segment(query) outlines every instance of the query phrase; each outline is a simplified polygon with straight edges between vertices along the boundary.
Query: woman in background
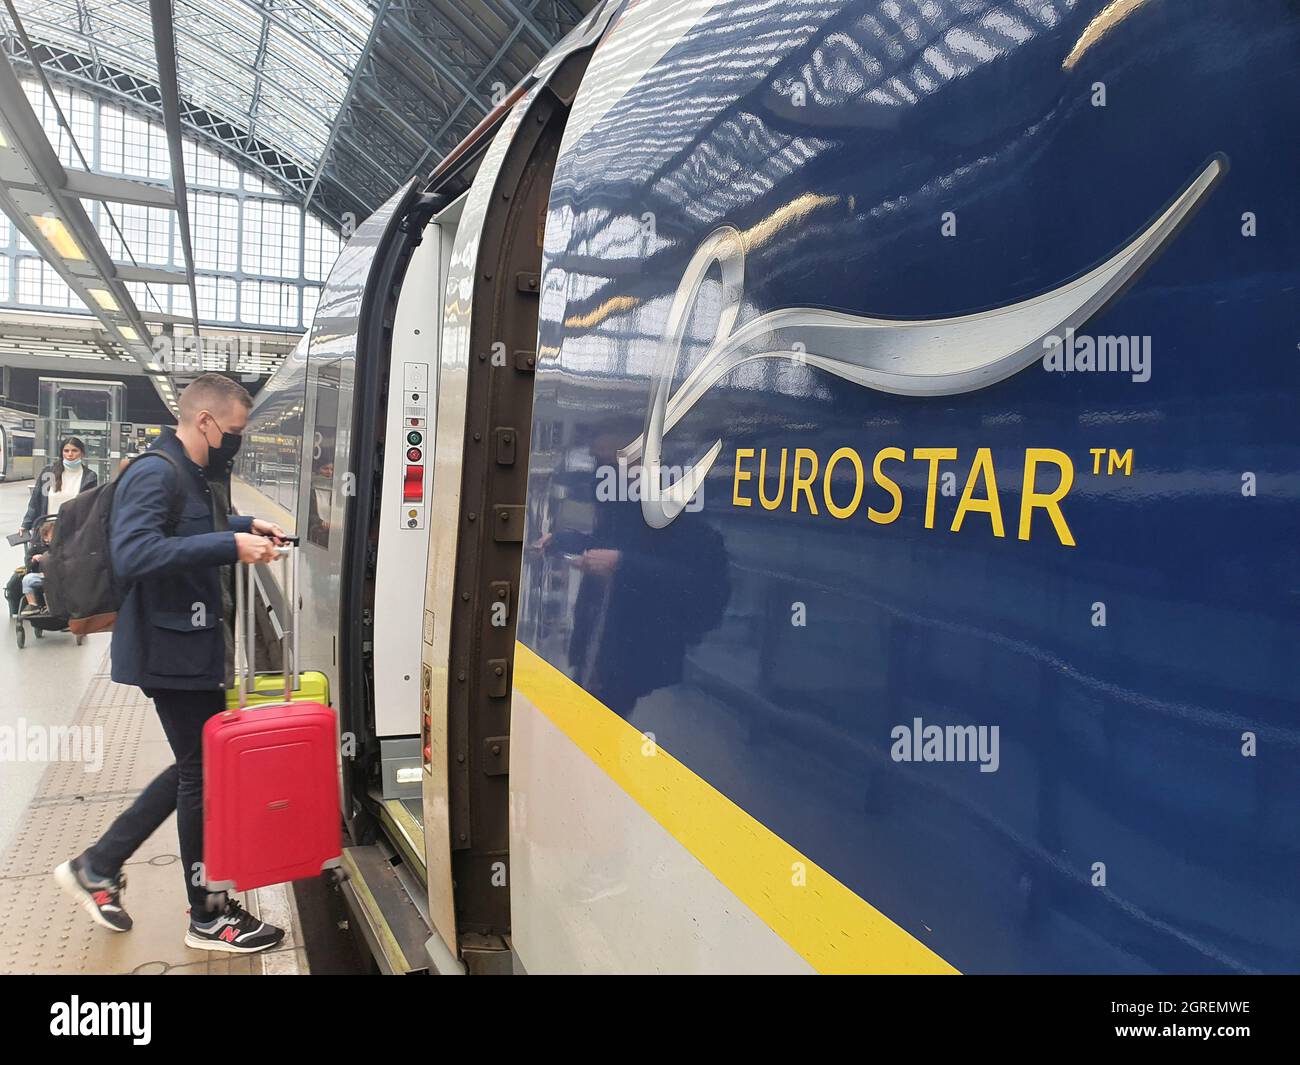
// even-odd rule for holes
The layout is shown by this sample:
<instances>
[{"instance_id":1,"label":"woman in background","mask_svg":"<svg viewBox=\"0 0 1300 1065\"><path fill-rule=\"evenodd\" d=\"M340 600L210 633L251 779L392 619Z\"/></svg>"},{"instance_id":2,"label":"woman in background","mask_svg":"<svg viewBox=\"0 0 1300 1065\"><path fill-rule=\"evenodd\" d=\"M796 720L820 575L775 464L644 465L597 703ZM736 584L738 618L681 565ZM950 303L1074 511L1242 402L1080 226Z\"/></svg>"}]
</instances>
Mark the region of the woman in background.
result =
<instances>
[{"instance_id":1,"label":"woman in background","mask_svg":"<svg viewBox=\"0 0 1300 1065\"><path fill-rule=\"evenodd\" d=\"M72 436L64 441L61 447L61 459L43 468L36 478L27 509L20 527L21 531L28 532L41 516L54 516L63 503L79 494L97 486L96 474L84 466L85 443L79 438Z\"/></svg>"}]
</instances>

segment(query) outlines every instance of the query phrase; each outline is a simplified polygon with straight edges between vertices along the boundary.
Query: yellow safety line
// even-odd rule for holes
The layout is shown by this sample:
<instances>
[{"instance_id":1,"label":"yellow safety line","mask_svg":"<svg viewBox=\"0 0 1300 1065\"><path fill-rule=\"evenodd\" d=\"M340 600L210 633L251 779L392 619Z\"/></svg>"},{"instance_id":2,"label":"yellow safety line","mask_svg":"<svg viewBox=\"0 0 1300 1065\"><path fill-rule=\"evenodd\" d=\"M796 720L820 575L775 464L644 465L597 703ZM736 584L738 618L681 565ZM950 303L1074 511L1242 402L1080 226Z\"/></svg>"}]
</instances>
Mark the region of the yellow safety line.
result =
<instances>
[{"instance_id":1,"label":"yellow safety line","mask_svg":"<svg viewBox=\"0 0 1300 1065\"><path fill-rule=\"evenodd\" d=\"M821 973L957 973L955 968L773 832L523 644L517 642L513 685L785 942Z\"/></svg>"}]
</instances>

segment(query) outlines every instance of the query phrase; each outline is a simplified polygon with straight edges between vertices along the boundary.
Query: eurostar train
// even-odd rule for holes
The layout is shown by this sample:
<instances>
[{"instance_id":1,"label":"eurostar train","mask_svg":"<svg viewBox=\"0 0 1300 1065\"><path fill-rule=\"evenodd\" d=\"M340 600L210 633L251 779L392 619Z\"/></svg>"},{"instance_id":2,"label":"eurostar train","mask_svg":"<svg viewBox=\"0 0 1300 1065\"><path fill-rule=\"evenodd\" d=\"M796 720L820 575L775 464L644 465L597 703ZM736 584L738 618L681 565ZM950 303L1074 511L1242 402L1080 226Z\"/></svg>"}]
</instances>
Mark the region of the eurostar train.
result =
<instances>
[{"instance_id":1,"label":"eurostar train","mask_svg":"<svg viewBox=\"0 0 1300 1065\"><path fill-rule=\"evenodd\" d=\"M1256 972L1300 969L1300 554L1300 420L1296 420L1300 140L1300 8L1287 1L1187 4L1166 0L637 0L599 6L428 179L403 190L358 229L334 268L310 334L259 397L234 487L237 506L295 527L305 542L302 667L325 671L338 713L349 845L340 887L384 972ZM267 575L267 624L277 627L279 588Z\"/></svg>"},{"instance_id":2,"label":"eurostar train","mask_svg":"<svg viewBox=\"0 0 1300 1065\"><path fill-rule=\"evenodd\" d=\"M16 409L0 406L0 482L24 480L31 480L34 476L35 416Z\"/></svg>"}]
</instances>

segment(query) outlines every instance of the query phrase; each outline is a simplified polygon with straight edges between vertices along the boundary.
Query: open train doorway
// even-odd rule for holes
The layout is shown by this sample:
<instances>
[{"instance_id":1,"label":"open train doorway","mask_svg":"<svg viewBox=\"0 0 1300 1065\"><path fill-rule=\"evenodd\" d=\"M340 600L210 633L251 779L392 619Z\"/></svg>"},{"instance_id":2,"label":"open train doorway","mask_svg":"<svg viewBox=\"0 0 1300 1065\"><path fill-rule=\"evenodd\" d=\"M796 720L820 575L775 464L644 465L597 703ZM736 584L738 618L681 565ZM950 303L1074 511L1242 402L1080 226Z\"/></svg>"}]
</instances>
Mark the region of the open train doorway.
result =
<instances>
[{"instance_id":1,"label":"open train doorway","mask_svg":"<svg viewBox=\"0 0 1300 1065\"><path fill-rule=\"evenodd\" d=\"M472 973L511 971L508 819L511 681L521 565L543 241L552 174L572 101L590 53L578 50L513 105L484 156L463 206L447 272L436 426L429 571L425 597L420 701L423 816L432 960L461 964Z\"/></svg>"},{"instance_id":2,"label":"open train doorway","mask_svg":"<svg viewBox=\"0 0 1300 1065\"><path fill-rule=\"evenodd\" d=\"M472 140L447 158L423 189L407 188L370 224L351 275L326 288L340 293L337 320L323 299L310 342L299 509L309 549L317 535L330 563L319 568L323 579L336 581L337 624L330 626L339 705L345 816L353 845L346 849L342 890L383 972L508 970L509 966L509 893L506 885L510 680L519 579L544 224L554 162L592 41L578 41L530 85L517 88ZM318 527L310 515L332 515Z\"/></svg>"}]
</instances>

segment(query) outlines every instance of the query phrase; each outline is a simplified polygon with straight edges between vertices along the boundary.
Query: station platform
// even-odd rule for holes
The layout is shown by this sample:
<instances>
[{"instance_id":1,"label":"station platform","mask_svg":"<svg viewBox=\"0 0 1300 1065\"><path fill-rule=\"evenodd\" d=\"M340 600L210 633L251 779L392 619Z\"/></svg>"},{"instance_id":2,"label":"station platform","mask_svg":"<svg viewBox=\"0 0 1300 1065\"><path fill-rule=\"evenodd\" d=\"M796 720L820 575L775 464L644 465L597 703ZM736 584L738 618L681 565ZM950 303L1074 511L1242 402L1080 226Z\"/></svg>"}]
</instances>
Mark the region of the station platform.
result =
<instances>
[{"instance_id":1,"label":"station platform","mask_svg":"<svg viewBox=\"0 0 1300 1065\"><path fill-rule=\"evenodd\" d=\"M0 926L7 932L0 953L0 974L306 975L309 971L301 921L290 885L280 885L242 894L241 901L250 912L287 930L284 941L275 950L247 956L193 950L184 945L187 912L174 815L150 838L124 869L128 883L123 902L136 923L129 933L114 933L98 926L55 884L51 870L88 846L173 758L152 704L138 689L115 684L109 679L108 634L92 636L79 646L69 632L51 632L19 649L6 608L4 636L0 644L0 771L6 786L0 790ZM32 485L21 482L0 485L0 532L16 531ZM0 563L5 580L23 557L0 538Z\"/></svg>"}]
</instances>

